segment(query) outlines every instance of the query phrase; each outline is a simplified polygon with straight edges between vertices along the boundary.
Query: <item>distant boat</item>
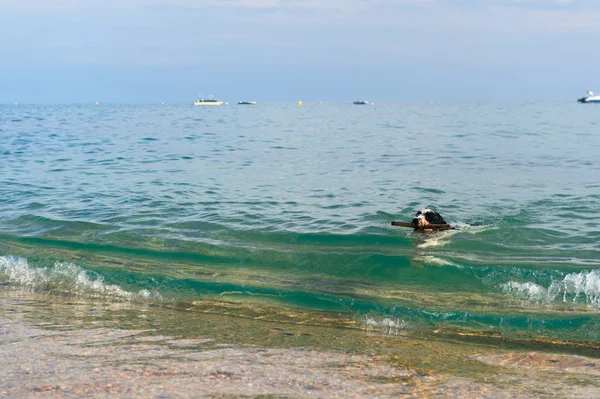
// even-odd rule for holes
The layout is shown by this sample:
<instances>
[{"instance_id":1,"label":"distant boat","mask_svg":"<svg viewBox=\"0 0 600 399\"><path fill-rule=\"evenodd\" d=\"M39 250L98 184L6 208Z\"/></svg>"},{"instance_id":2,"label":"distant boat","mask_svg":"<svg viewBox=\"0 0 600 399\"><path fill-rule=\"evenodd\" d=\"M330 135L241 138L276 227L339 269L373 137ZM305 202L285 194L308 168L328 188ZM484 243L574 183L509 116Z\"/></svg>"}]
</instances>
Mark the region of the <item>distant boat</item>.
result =
<instances>
[{"instance_id":1,"label":"distant boat","mask_svg":"<svg viewBox=\"0 0 600 399\"><path fill-rule=\"evenodd\" d=\"M356 105L368 105L370 104L369 101L354 101L353 104Z\"/></svg>"},{"instance_id":2,"label":"distant boat","mask_svg":"<svg viewBox=\"0 0 600 399\"><path fill-rule=\"evenodd\" d=\"M588 91L586 97L581 97L583 98L578 99L578 102L585 103L600 103L600 95L593 95L595 94L591 91Z\"/></svg>"},{"instance_id":3,"label":"distant boat","mask_svg":"<svg viewBox=\"0 0 600 399\"><path fill-rule=\"evenodd\" d=\"M258 103L255 101L240 101L239 100L238 105L255 105Z\"/></svg>"},{"instance_id":4,"label":"distant boat","mask_svg":"<svg viewBox=\"0 0 600 399\"><path fill-rule=\"evenodd\" d=\"M208 97L210 98L206 99L201 98L193 103L195 105L206 105L219 106L223 104L223 101L217 100L210 96Z\"/></svg>"}]
</instances>

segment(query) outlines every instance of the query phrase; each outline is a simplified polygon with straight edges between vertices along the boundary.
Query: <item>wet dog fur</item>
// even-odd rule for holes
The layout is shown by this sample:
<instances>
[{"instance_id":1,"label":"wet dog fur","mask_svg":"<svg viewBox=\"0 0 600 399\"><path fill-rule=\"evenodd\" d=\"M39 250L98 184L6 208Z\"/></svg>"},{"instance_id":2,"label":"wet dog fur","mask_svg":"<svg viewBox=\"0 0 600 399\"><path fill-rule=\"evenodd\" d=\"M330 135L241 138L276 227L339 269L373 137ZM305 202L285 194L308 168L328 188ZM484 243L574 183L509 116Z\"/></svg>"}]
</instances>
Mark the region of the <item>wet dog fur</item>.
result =
<instances>
[{"instance_id":1,"label":"wet dog fur","mask_svg":"<svg viewBox=\"0 0 600 399\"><path fill-rule=\"evenodd\" d=\"M437 212L430 209L420 209L416 214L414 218L412 219L411 224L415 230L423 231L428 229L427 226L431 224L447 224L444 218Z\"/></svg>"}]
</instances>

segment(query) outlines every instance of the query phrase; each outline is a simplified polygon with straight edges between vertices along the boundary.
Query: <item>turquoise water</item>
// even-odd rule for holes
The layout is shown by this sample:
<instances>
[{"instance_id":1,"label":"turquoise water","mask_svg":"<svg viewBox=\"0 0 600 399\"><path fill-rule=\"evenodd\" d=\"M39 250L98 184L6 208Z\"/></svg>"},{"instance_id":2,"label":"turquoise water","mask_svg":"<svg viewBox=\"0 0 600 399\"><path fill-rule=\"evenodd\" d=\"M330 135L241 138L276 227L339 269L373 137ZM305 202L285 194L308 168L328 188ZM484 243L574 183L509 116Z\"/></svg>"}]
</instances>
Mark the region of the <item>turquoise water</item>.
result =
<instances>
[{"instance_id":1,"label":"turquoise water","mask_svg":"<svg viewBox=\"0 0 600 399\"><path fill-rule=\"evenodd\" d=\"M514 338L597 341L600 337L600 164L600 108L569 102L535 102L407 103L356 106L342 103L262 104L255 106L194 107L190 105L122 105L0 106L0 287L29 289L59 296L90 296L112 301L135 301L198 311L222 312L260 319L319 324L339 323L347 327L415 331L449 330ZM409 221L418 208L432 207L461 230L422 235L390 226L391 220Z\"/></svg>"}]
</instances>

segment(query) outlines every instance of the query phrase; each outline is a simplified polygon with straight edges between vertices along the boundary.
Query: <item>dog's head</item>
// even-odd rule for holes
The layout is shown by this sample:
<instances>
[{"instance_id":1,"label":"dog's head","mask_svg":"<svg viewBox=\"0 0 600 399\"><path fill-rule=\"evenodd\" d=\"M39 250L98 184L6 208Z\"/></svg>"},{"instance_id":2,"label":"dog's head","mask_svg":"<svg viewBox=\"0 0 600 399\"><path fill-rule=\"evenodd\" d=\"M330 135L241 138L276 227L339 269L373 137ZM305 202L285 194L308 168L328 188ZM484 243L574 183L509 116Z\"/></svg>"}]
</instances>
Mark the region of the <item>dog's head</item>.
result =
<instances>
[{"instance_id":1,"label":"dog's head","mask_svg":"<svg viewBox=\"0 0 600 399\"><path fill-rule=\"evenodd\" d=\"M430 209L420 209L416 214L411 223L414 228L419 230L427 229L428 224L445 224L447 223L440 214Z\"/></svg>"}]
</instances>

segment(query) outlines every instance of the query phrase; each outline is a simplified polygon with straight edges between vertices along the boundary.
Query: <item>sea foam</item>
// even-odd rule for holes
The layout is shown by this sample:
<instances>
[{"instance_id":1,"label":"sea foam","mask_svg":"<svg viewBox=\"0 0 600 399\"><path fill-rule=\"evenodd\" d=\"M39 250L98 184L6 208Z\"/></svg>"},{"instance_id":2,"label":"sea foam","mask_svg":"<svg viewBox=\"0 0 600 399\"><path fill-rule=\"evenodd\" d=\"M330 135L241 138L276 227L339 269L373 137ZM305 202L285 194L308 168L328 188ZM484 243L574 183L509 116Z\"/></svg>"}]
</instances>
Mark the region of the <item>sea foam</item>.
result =
<instances>
[{"instance_id":1,"label":"sea foam","mask_svg":"<svg viewBox=\"0 0 600 399\"><path fill-rule=\"evenodd\" d=\"M589 307L600 308L600 270L594 270L568 274L561 280L555 280L547 287L531 282L522 282L512 281L502 285L503 292L510 294L538 303L549 303L557 300L561 300L566 303L587 303Z\"/></svg>"},{"instance_id":2,"label":"sea foam","mask_svg":"<svg viewBox=\"0 0 600 399\"><path fill-rule=\"evenodd\" d=\"M32 267L25 258L13 256L0 256L0 280L5 280L10 284L37 290L56 291L68 292L80 295L96 297L121 298L129 300L138 299L161 298L160 294L151 292L145 289L137 292L127 291L118 285L105 283L103 277L93 272L84 270L81 266L67 262L55 262L52 267Z\"/></svg>"},{"instance_id":3,"label":"sea foam","mask_svg":"<svg viewBox=\"0 0 600 399\"><path fill-rule=\"evenodd\" d=\"M398 335L402 333L402 331L408 330L410 326L407 322L401 319L382 318L376 318L368 316L365 319L365 324L367 331L373 331L389 335Z\"/></svg>"}]
</instances>

